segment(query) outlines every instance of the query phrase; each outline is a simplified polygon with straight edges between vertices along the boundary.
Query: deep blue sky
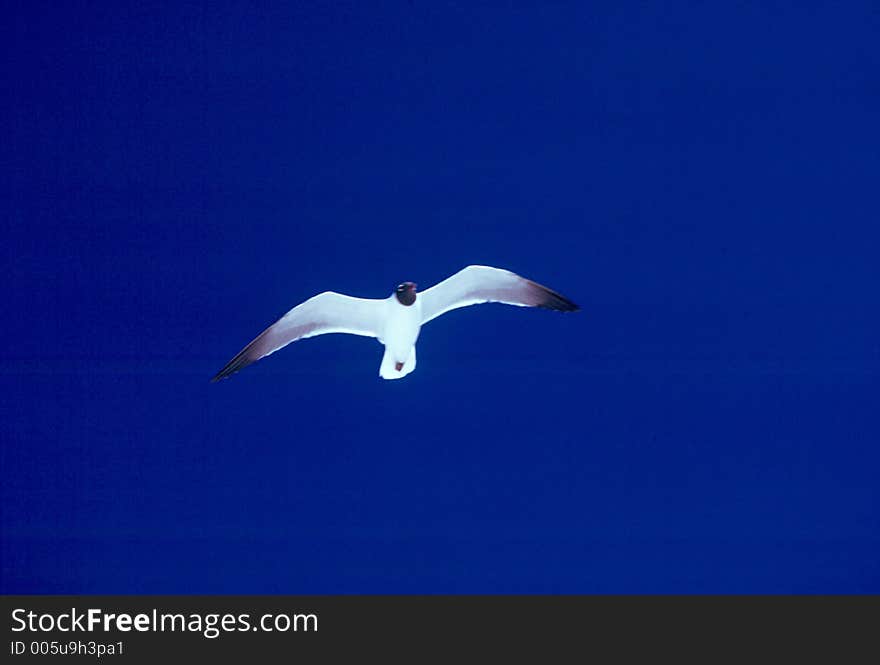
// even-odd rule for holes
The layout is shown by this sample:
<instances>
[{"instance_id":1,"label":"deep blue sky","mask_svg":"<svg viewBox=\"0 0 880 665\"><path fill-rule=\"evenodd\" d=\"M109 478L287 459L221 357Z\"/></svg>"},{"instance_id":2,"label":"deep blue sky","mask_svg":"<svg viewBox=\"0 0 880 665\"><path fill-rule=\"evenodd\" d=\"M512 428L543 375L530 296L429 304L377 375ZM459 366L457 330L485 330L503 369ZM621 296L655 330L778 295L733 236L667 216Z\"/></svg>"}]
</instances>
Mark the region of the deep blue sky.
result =
<instances>
[{"instance_id":1,"label":"deep blue sky","mask_svg":"<svg viewBox=\"0 0 880 665\"><path fill-rule=\"evenodd\" d=\"M413 3L187 3L7 4L0 34L4 57L0 199L5 280L1 387L2 592L183 593L631 593L880 592L880 261L880 47L877 3L604 3ZM246 342L284 311L323 289L383 298L403 279L428 286L471 262L506 267L559 290L583 306L573 315L492 305L450 313L423 329L416 372L401 382L377 377L382 348L370 339L333 335L298 343L217 385L208 380Z\"/></svg>"}]
</instances>

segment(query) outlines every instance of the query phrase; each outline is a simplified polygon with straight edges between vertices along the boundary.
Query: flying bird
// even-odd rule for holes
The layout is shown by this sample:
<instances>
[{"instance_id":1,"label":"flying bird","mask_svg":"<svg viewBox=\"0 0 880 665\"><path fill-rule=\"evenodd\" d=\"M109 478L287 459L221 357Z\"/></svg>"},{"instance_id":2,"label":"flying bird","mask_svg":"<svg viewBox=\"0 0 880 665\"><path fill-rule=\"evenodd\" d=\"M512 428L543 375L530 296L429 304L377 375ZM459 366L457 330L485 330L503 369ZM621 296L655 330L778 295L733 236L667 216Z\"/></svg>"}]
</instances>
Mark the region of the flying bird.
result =
<instances>
[{"instance_id":1,"label":"flying bird","mask_svg":"<svg viewBox=\"0 0 880 665\"><path fill-rule=\"evenodd\" d=\"M416 283L404 282L386 299L363 299L328 291L317 295L296 306L258 336L226 364L213 378L214 382L228 377L247 366L295 341L327 333L345 333L376 338L386 347L378 374L384 379L400 379L416 369L416 342L422 325L451 310L477 304L494 302L526 307L538 307L565 312L578 311L577 305L557 292L507 270L487 266L471 265L423 292L418 292Z\"/></svg>"}]
</instances>

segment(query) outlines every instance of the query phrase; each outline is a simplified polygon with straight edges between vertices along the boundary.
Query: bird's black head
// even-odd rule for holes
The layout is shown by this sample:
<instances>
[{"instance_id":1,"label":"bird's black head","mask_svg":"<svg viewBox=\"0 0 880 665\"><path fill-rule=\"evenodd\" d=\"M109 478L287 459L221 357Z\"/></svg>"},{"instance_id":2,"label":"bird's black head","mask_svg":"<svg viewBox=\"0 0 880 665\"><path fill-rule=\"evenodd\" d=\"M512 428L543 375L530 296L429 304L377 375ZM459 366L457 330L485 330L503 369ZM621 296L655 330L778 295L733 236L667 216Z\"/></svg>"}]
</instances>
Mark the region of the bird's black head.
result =
<instances>
[{"instance_id":1,"label":"bird's black head","mask_svg":"<svg viewBox=\"0 0 880 665\"><path fill-rule=\"evenodd\" d=\"M395 294L400 303L405 306L411 306L416 300L416 293L417 285L412 282L404 282L396 287Z\"/></svg>"}]
</instances>

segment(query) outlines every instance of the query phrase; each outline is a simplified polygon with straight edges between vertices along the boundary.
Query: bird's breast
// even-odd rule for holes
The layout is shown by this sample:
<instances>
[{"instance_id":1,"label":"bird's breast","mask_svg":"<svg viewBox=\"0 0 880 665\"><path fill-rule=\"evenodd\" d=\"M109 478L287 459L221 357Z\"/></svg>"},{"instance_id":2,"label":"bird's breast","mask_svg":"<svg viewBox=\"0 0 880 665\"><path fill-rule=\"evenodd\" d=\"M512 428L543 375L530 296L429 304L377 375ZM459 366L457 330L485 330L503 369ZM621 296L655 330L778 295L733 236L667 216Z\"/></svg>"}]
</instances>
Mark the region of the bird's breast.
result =
<instances>
[{"instance_id":1,"label":"bird's breast","mask_svg":"<svg viewBox=\"0 0 880 665\"><path fill-rule=\"evenodd\" d=\"M412 306L404 306L396 302L391 302L386 322L385 331L382 340L386 346L406 354L415 343L419 334L421 322L421 303L417 300Z\"/></svg>"}]
</instances>

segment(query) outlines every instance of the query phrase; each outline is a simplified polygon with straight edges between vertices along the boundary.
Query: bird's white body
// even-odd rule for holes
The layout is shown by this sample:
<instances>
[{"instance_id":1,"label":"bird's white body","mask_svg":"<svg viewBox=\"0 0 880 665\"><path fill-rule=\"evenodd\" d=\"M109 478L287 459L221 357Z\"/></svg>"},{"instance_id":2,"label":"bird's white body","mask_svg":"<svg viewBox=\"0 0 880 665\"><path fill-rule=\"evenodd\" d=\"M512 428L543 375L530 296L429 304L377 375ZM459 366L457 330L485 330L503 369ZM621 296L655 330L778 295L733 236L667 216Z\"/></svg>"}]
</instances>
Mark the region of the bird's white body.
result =
<instances>
[{"instance_id":1,"label":"bird's white body","mask_svg":"<svg viewBox=\"0 0 880 665\"><path fill-rule=\"evenodd\" d=\"M297 340L329 333L343 333L377 338L386 347L379 373L383 379L399 379L411 373L416 367L416 344L421 326L448 311L485 302L496 302L525 307L539 307L563 311L576 311L577 306L556 292L509 271L487 266L471 265L423 292L417 292L415 283L405 282L387 299L371 299L357 298L329 291L318 294L295 307L264 331L226 364L215 377L215 381L228 377L248 365Z\"/></svg>"},{"instance_id":2,"label":"bird's white body","mask_svg":"<svg viewBox=\"0 0 880 665\"><path fill-rule=\"evenodd\" d=\"M385 379L400 379L415 370L416 362L415 344L421 328L422 316L421 300L417 296L414 303L408 306L401 304L394 294L386 300L387 311L385 320L384 329L378 339L385 346L385 350L379 372L380 376ZM397 369L398 364L402 365L401 370Z\"/></svg>"}]
</instances>

